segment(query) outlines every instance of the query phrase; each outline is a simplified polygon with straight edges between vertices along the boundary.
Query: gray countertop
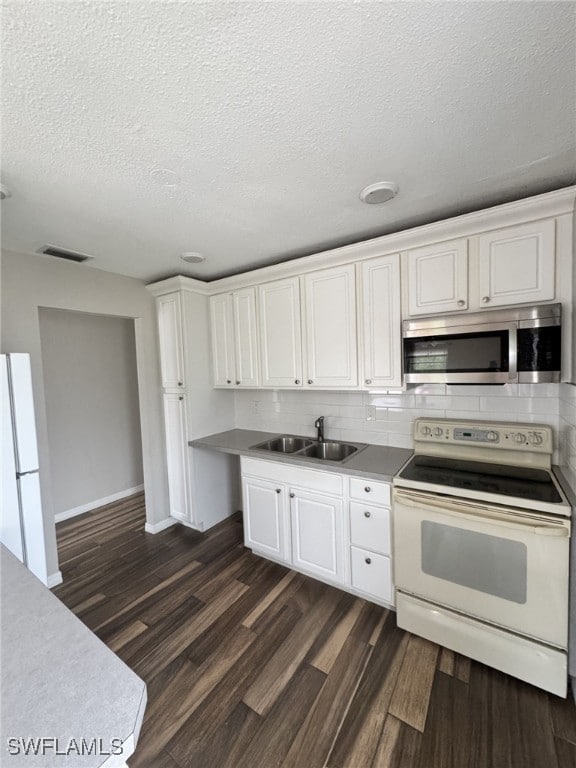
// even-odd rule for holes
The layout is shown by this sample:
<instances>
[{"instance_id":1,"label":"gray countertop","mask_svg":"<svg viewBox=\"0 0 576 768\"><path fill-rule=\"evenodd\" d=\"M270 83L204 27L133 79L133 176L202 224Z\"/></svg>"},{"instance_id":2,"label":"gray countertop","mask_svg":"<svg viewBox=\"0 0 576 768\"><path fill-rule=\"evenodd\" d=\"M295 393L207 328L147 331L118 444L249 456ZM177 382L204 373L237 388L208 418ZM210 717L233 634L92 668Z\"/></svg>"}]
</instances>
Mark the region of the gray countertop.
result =
<instances>
[{"instance_id":1,"label":"gray countertop","mask_svg":"<svg viewBox=\"0 0 576 768\"><path fill-rule=\"evenodd\" d=\"M48 768L115 768L123 765L134 751L146 703L146 687L143 681L109 649L59 600L4 547L0 545L1 601L0 657L2 673L0 692L1 730L0 764L5 767ZM37 756L23 754L22 739L34 739L39 746ZM123 754L113 754L121 748ZM77 752L72 740L79 746Z\"/></svg>"},{"instance_id":2,"label":"gray countertop","mask_svg":"<svg viewBox=\"0 0 576 768\"><path fill-rule=\"evenodd\" d=\"M190 441L190 446L267 460L296 464L317 469L390 482L412 454L411 450L386 446L370 445L340 463L297 456L293 454L278 454L270 451L252 450L251 447L278 435L277 433L250 430L235 429Z\"/></svg>"}]
</instances>

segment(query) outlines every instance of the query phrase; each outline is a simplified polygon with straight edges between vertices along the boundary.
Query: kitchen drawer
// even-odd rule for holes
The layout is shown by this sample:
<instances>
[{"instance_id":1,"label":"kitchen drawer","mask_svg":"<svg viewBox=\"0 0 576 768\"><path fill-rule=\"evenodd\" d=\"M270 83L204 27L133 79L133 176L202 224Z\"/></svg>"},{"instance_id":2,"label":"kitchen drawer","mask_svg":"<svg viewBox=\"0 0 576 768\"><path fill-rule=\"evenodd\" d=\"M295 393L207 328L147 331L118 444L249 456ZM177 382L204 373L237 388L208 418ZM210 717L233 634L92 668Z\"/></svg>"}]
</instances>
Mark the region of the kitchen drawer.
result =
<instances>
[{"instance_id":1,"label":"kitchen drawer","mask_svg":"<svg viewBox=\"0 0 576 768\"><path fill-rule=\"evenodd\" d=\"M393 590L390 558L370 551L352 546L351 551L351 581L353 587L366 593L374 596L388 603L393 605Z\"/></svg>"},{"instance_id":2,"label":"kitchen drawer","mask_svg":"<svg viewBox=\"0 0 576 768\"><path fill-rule=\"evenodd\" d=\"M350 480L350 498L390 507L390 484L379 482L373 480L353 477Z\"/></svg>"},{"instance_id":3,"label":"kitchen drawer","mask_svg":"<svg viewBox=\"0 0 576 768\"><path fill-rule=\"evenodd\" d=\"M385 555L390 555L390 509L357 502L350 502L350 516L351 544L361 547L365 547Z\"/></svg>"},{"instance_id":4,"label":"kitchen drawer","mask_svg":"<svg viewBox=\"0 0 576 768\"><path fill-rule=\"evenodd\" d=\"M337 496L343 496L343 476L339 474L314 470L287 463L283 461L268 461L246 457L242 457L241 462L242 475L250 475L258 478L265 479L292 487L299 487Z\"/></svg>"}]
</instances>

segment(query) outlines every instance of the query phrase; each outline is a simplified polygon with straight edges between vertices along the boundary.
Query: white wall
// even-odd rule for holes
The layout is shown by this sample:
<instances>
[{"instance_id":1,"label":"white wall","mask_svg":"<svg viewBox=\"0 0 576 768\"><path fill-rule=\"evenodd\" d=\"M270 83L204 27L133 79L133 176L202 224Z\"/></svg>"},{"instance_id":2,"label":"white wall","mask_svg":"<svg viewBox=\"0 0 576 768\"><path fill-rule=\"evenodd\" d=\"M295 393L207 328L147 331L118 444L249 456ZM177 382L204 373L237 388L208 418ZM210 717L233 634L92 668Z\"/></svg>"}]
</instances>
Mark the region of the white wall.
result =
<instances>
[{"instance_id":1,"label":"white wall","mask_svg":"<svg viewBox=\"0 0 576 768\"><path fill-rule=\"evenodd\" d=\"M498 386L452 386L431 384L416 386L403 393L393 394L292 391L236 391L236 426L240 428L265 430L310 435L314 433L314 420L321 415L325 416L325 433L328 438L412 448L411 425L414 419L421 416L449 418L540 423L552 426L557 435L559 413L558 384L514 384ZM555 460L559 460L559 451L556 445Z\"/></svg>"},{"instance_id":2,"label":"white wall","mask_svg":"<svg viewBox=\"0 0 576 768\"><path fill-rule=\"evenodd\" d=\"M143 479L134 321L129 319L42 308L39 312L45 401L50 452L53 504L56 517L74 510L97 507L108 498L142 485Z\"/></svg>"},{"instance_id":3,"label":"white wall","mask_svg":"<svg viewBox=\"0 0 576 768\"><path fill-rule=\"evenodd\" d=\"M135 318L135 322L143 463L147 518L151 525L168 517L168 503L163 422L161 407L157 326L154 300L141 281L93 269L84 265L62 263L46 257L20 254L4 251L2 257L2 352L27 352L31 354L40 462L40 472L48 566L49 574L56 574L58 569L54 519L54 509L50 479L50 451L45 404L39 316L39 308L47 307L105 315Z\"/></svg>"},{"instance_id":4,"label":"white wall","mask_svg":"<svg viewBox=\"0 0 576 768\"><path fill-rule=\"evenodd\" d=\"M560 388L559 417L559 433L561 449L561 465L567 480L569 481L576 494L576 384L562 384Z\"/></svg>"}]
</instances>

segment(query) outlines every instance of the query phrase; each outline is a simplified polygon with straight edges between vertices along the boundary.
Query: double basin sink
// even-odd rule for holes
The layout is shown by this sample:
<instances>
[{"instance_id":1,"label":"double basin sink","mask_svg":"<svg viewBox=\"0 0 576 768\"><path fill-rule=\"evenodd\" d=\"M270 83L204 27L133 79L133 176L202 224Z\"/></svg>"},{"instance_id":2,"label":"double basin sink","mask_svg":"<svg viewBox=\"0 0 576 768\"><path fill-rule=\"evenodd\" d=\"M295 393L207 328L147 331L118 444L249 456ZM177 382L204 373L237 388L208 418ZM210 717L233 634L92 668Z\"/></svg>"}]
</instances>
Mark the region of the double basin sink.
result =
<instances>
[{"instance_id":1,"label":"double basin sink","mask_svg":"<svg viewBox=\"0 0 576 768\"><path fill-rule=\"evenodd\" d=\"M328 440L320 441L302 437L286 435L282 435L253 446L249 449L292 455L301 458L307 458L332 462L342 462L367 446L360 444L354 444Z\"/></svg>"}]
</instances>

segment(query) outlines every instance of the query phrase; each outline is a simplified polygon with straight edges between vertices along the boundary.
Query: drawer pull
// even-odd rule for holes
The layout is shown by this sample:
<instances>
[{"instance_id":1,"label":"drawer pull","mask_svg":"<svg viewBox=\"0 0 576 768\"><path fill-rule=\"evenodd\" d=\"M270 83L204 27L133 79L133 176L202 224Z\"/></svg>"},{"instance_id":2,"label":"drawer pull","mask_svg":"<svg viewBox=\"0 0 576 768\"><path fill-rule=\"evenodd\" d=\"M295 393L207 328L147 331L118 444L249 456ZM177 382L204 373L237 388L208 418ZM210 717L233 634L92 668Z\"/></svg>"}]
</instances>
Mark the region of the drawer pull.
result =
<instances>
[{"instance_id":1,"label":"drawer pull","mask_svg":"<svg viewBox=\"0 0 576 768\"><path fill-rule=\"evenodd\" d=\"M368 486L367 485L364 489L366 493L367 493L371 492L372 488Z\"/></svg>"},{"instance_id":2,"label":"drawer pull","mask_svg":"<svg viewBox=\"0 0 576 768\"><path fill-rule=\"evenodd\" d=\"M241 381L240 383L240 380L237 380L236 383L236 385L240 385Z\"/></svg>"},{"instance_id":3,"label":"drawer pull","mask_svg":"<svg viewBox=\"0 0 576 768\"><path fill-rule=\"evenodd\" d=\"M370 518L371 516L371 515L370 511L366 511L365 510L364 515L366 518Z\"/></svg>"},{"instance_id":4,"label":"drawer pull","mask_svg":"<svg viewBox=\"0 0 576 768\"><path fill-rule=\"evenodd\" d=\"M292 492L290 492L289 496L291 497L289 498L294 498L295 496L296 495Z\"/></svg>"},{"instance_id":5,"label":"drawer pull","mask_svg":"<svg viewBox=\"0 0 576 768\"><path fill-rule=\"evenodd\" d=\"M300 380L298 379L296 379L295 382L296 385L299 385L300 384Z\"/></svg>"},{"instance_id":6,"label":"drawer pull","mask_svg":"<svg viewBox=\"0 0 576 768\"><path fill-rule=\"evenodd\" d=\"M365 563L369 565L370 565L372 561L371 562L371 558L367 557L366 559L365 557Z\"/></svg>"},{"instance_id":7,"label":"drawer pull","mask_svg":"<svg viewBox=\"0 0 576 768\"><path fill-rule=\"evenodd\" d=\"M313 384L313 380L312 379L308 379L307 383L310 385Z\"/></svg>"},{"instance_id":8,"label":"drawer pull","mask_svg":"<svg viewBox=\"0 0 576 768\"><path fill-rule=\"evenodd\" d=\"M281 492L281 488L277 488L276 491L277 494L280 494Z\"/></svg>"},{"instance_id":9,"label":"drawer pull","mask_svg":"<svg viewBox=\"0 0 576 768\"><path fill-rule=\"evenodd\" d=\"M229 379L228 378L226 383L228 384L231 384L231 380Z\"/></svg>"}]
</instances>

